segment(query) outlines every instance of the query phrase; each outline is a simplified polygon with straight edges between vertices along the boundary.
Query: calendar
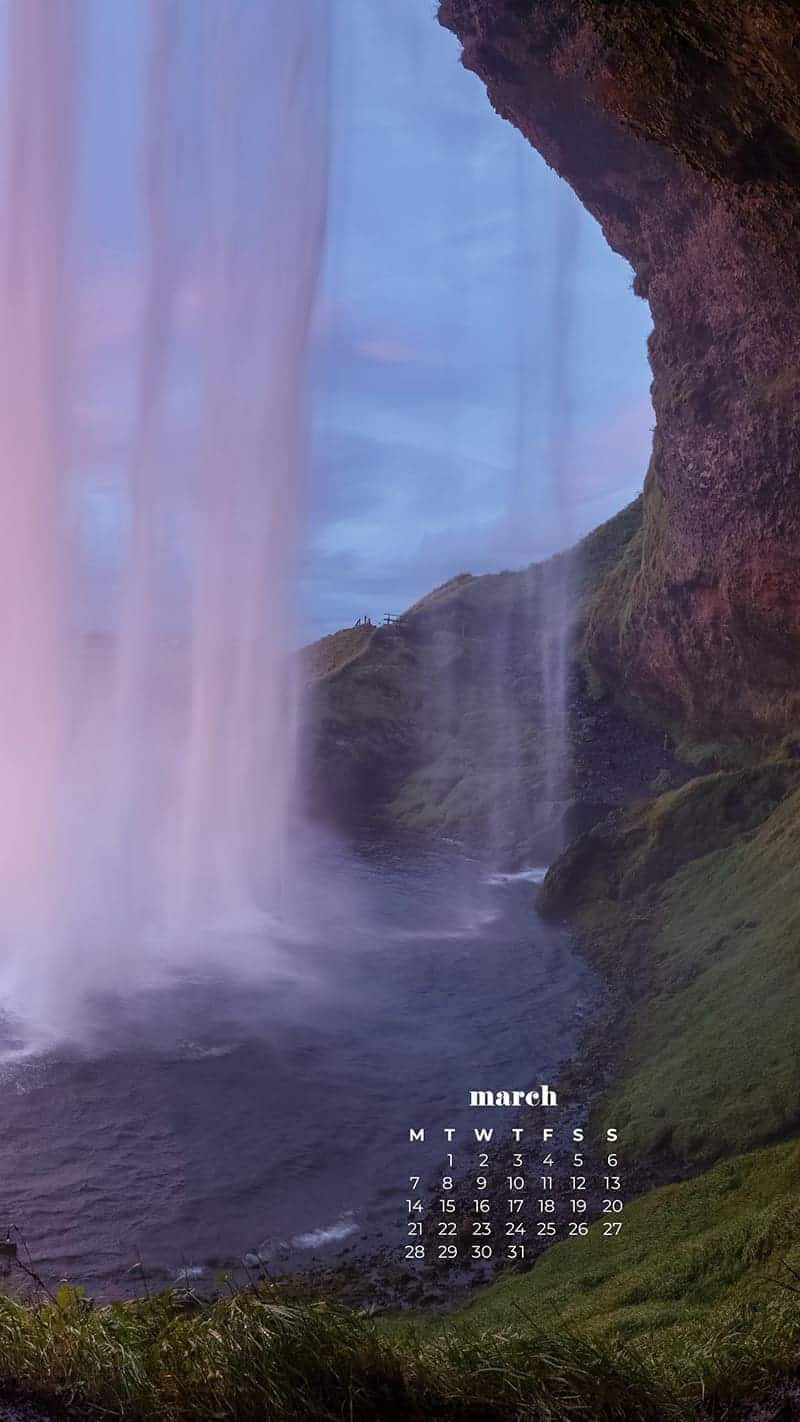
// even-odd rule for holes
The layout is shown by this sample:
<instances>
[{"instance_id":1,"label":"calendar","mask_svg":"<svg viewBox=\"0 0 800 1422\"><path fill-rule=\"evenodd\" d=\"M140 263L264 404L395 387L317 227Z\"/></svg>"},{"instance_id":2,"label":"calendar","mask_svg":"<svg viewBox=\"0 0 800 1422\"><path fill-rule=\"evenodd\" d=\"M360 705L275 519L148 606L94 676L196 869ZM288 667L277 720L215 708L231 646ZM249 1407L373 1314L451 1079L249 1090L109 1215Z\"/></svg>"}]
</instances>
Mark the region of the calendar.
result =
<instances>
[{"instance_id":1,"label":"calendar","mask_svg":"<svg viewBox=\"0 0 800 1422\"><path fill-rule=\"evenodd\" d=\"M546 1248L560 1240L588 1238L591 1228L612 1243L624 1230L624 1175L623 1146L618 1129L610 1124L593 1133L587 1123L569 1116L559 1123L557 1110L497 1109L493 1101L491 1110L476 1110L474 1121L456 1126L427 1128L423 1123L408 1126L406 1146L407 1170L404 1189L402 1258L406 1266L436 1265L489 1272L506 1265L524 1267ZM492 1093L471 1093L484 1099Z\"/></svg>"}]
</instances>

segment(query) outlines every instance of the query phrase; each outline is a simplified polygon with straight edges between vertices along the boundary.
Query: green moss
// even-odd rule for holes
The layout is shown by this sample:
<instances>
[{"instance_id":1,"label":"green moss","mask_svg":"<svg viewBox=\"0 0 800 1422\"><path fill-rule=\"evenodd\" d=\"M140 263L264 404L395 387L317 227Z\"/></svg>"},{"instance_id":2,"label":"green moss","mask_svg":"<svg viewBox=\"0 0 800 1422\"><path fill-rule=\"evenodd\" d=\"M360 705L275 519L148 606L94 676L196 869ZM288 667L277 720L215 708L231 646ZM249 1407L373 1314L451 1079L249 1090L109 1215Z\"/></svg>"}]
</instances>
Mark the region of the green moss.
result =
<instances>
[{"instance_id":1,"label":"green moss","mask_svg":"<svg viewBox=\"0 0 800 1422\"><path fill-rule=\"evenodd\" d=\"M797 1046L797 977L800 934L800 769L796 760L776 759L761 766L706 776L616 815L575 842L549 872L542 890L541 908L552 915L570 914L589 953L631 997L626 1020L617 1030L625 1045L614 1087L598 1112L598 1124L617 1124L637 1158L660 1152L701 1163L787 1134L800 1123L800 1053Z\"/></svg>"},{"instance_id":2,"label":"green moss","mask_svg":"<svg viewBox=\"0 0 800 1422\"><path fill-rule=\"evenodd\" d=\"M585 1239L565 1240L543 1255L529 1274L507 1276L479 1296L460 1316L465 1323L495 1329L523 1320L533 1334L555 1318L566 1332L575 1330L608 1348L617 1343L635 1347L686 1401L686 1416L691 1416L703 1393L718 1400L753 1387L769 1373L794 1366L800 1344L800 1316L791 1268L800 1269L800 1143L794 1142L727 1161L700 1178L659 1189L625 1206L623 1230L617 1239L604 1238L601 1225L594 1225Z\"/></svg>"},{"instance_id":3,"label":"green moss","mask_svg":"<svg viewBox=\"0 0 800 1422\"><path fill-rule=\"evenodd\" d=\"M658 797L641 815L644 832L637 847L629 858L619 882L620 897L629 897L652 884L664 881L682 865L730 843L738 836L760 824L800 779L800 770L794 762L780 762L733 773L720 773L691 781Z\"/></svg>"},{"instance_id":4,"label":"green moss","mask_svg":"<svg viewBox=\"0 0 800 1422\"><path fill-rule=\"evenodd\" d=\"M544 884L540 902L541 911L551 916L580 908L596 907L599 901L627 899L667 880L679 867L728 844L763 821L800 780L800 763L784 759L734 772L723 772L694 779L651 800L628 807L574 842L550 870Z\"/></svg>"},{"instance_id":5,"label":"green moss","mask_svg":"<svg viewBox=\"0 0 800 1422\"><path fill-rule=\"evenodd\" d=\"M793 793L752 833L687 865L668 882L648 929L642 999L632 1022L630 1047L618 1082L602 1109L603 1119L614 1118L636 1155L663 1148L681 1157L704 1161L785 1134L800 1123L800 1066L797 981L800 934L800 792Z\"/></svg>"},{"instance_id":6,"label":"green moss","mask_svg":"<svg viewBox=\"0 0 800 1422\"><path fill-rule=\"evenodd\" d=\"M639 496L617 514L593 531L578 545L577 554L581 593L587 603L596 595L605 580L624 558L631 556L630 550L634 547L640 534L642 521L643 499Z\"/></svg>"},{"instance_id":7,"label":"green moss","mask_svg":"<svg viewBox=\"0 0 800 1422\"><path fill-rule=\"evenodd\" d=\"M531 824L530 807L540 790L542 698L538 606L542 564L524 570L475 577L462 573L414 604L393 627L346 629L305 650L304 657L311 674L309 730L312 800L356 820L427 833L446 833L473 840L485 836L490 818L501 807L508 811L507 842L517 843ZM579 627L574 650L575 661L582 661L581 617L604 577L636 535L641 519L641 500L635 501L583 540L570 556ZM608 694L598 683L587 690L587 704Z\"/></svg>"},{"instance_id":8,"label":"green moss","mask_svg":"<svg viewBox=\"0 0 800 1422\"><path fill-rule=\"evenodd\" d=\"M694 741L689 738L683 738L678 743L677 750L682 762L696 769L698 773L708 773L718 770L731 770L760 757L757 749L753 755L754 748L741 741Z\"/></svg>"}]
</instances>

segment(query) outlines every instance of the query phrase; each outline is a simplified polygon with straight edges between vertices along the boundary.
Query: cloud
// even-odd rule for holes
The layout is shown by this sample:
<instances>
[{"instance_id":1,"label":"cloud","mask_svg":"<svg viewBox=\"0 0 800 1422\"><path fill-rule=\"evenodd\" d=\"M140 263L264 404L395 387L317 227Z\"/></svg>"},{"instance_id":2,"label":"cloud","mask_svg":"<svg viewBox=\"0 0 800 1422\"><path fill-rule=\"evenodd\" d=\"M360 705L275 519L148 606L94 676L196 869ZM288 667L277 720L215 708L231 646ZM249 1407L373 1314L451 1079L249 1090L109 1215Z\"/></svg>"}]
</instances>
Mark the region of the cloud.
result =
<instances>
[{"instance_id":1,"label":"cloud","mask_svg":"<svg viewBox=\"0 0 800 1422\"><path fill-rule=\"evenodd\" d=\"M550 469L535 463L522 475L517 502L506 498L512 471L491 461L451 454L420 444L403 444L366 436L362 431L341 432L327 445L316 468L312 505L313 517L303 575L303 601L308 637L348 624L366 612L378 619L386 611L399 612L434 586L461 571L480 573L525 566L580 538L636 495L641 486L649 455L653 415L649 400L638 396L622 402L605 417L578 429L565 457L563 472L566 501L553 498Z\"/></svg>"},{"instance_id":2,"label":"cloud","mask_svg":"<svg viewBox=\"0 0 800 1422\"><path fill-rule=\"evenodd\" d=\"M457 571L489 571L546 556L565 539L564 487L570 537L578 537L634 494L646 469L652 420L645 353L648 309L630 294L628 266L608 249L594 221L580 209L578 254L567 281L571 309L568 374L572 421L561 488L555 486L547 448L552 383L549 366L556 330L552 294L557 257L557 208L565 189L518 133L492 113L482 84L458 64L458 43L435 23L433 0L350 0L334 12L333 157L325 274L315 313L310 379L313 420L303 607L308 633L402 608ZM80 287L76 431L88 481L111 487L129 452L143 294L130 182L104 183L94 214L99 233ZM180 286L175 312L176 364L197 373L197 334L207 288L197 271ZM177 385L168 394L176 441L184 438L197 410ZM118 171L121 143L96 132L106 178Z\"/></svg>"}]
</instances>

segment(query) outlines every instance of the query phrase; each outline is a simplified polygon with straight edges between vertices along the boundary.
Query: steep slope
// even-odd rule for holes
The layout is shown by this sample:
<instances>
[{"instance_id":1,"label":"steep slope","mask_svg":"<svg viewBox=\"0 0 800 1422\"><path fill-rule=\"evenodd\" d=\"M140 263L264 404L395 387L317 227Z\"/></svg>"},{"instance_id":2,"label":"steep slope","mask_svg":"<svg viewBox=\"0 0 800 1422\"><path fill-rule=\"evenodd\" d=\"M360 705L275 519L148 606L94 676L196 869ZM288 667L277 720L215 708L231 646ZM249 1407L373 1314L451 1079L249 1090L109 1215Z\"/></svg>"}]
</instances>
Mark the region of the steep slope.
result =
<instances>
[{"instance_id":1,"label":"steep slope","mask_svg":"<svg viewBox=\"0 0 800 1422\"><path fill-rule=\"evenodd\" d=\"M478 577L460 575L413 606L394 624L374 629L353 653L347 632L337 633L340 658L327 673L312 679L309 704L308 749L313 812L348 826L374 824L421 833L444 833L493 846L508 855L531 853L542 825L534 826L534 809L542 800L542 683L540 653L540 565L525 570ZM574 629L570 704L574 786L566 792L570 803L552 807L551 822L567 814L568 830L579 829L612 806L642 793L659 771L680 778L682 773L659 731L629 722L584 665L583 634L599 584L618 562L639 528L640 500L588 537L571 557L574 568ZM325 667L331 661L331 639L306 652L307 664Z\"/></svg>"},{"instance_id":2,"label":"steep slope","mask_svg":"<svg viewBox=\"0 0 800 1422\"><path fill-rule=\"evenodd\" d=\"M800 1128L800 1060L797 1047L797 977L800 930L800 762L791 754L751 768L701 777L654 800L625 808L575 841L549 871L540 901L543 912L569 920L586 952L620 988L621 1008L614 1031L615 1081L598 1111L598 1124L611 1120L623 1133L629 1153L639 1158L660 1156L669 1170L671 1162L700 1164L795 1132Z\"/></svg>"},{"instance_id":3,"label":"steep slope","mask_svg":"<svg viewBox=\"0 0 800 1422\"><path fill-rule=\"evenodd\" d=\"M350 627L341 629L325 636L302 649L302 673L304 681L308 684L339 670L362 652L376 629L372 624L360 622Z\"/></svg>"},{"instance_id":4,"label":"steep slope","mask_svg":"<svg viewBox=\"0 0 800 1422\"><path fill-rule=\"evenodd\" d=\"M800 1144L794 1142L727 1161L698 1179L661 1188L626 1206L625 1229L612 1244L596 1224L585 1239L566 1240L547 1252L530 1272L507 1275L477 1297L461 1316L473 1328L513 1328L523 1322L534 1338L554 1317L562 1334L587 1338L600 1347L631 1349L643 1367L647 1364L678 1393L680 1418L742 1418L743 1412L726 1407L743 1395L758 1393L772 1373L794 1375L800 1342L800 1324L792 1282L799 1264L797 1179L800 1168ZM775 1392L769 1409L754 1415L773 1422L797 1416L780 1405L788 1395Z\"/></svg>"},{"instance_id":5,"label":"steep slope","mask_svg":"<svg viewBox=\"0 0 800 1422\"><path fill-rule=\"evenodd\" d=\"M800 713L800 483L800 300L800 17L794 4L774 0L505 0L442 0L439 19L461 37L464 63L485 80L493 106L522 131L597 217L610 244L633 264L636 290L649 301L655 325L650 343L656 428L640 537L604 587L587 638L593 663L611 684L697 734L781 733L796 724Z\"/></svg>"}]
</instances>

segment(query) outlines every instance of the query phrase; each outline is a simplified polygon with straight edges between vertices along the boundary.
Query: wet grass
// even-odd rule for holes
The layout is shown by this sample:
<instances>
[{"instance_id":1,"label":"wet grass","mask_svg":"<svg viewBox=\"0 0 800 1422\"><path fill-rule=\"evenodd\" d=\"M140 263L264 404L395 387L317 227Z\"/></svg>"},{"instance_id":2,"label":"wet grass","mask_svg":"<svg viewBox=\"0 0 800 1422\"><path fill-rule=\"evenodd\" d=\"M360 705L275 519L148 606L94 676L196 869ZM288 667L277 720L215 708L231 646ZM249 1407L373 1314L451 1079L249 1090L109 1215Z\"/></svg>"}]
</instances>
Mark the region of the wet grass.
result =
<instances>
[{"instance_id":1,"label":"wet grass","mask_svg":"<svg viewBox=\"0 0 800 1422\"><path fill-rule=\"evenodd\" d=\"M348 1311L328 1301L293 1298L284 1286L262 1285L205 1305L174 1294L96 1309L68 1286L36 1305L0 1298L0 1378L26 1394L100 1410L105 1417L190 1422L232 1418L265 1422L436 1422L675 1422L736 1416L740 1404L790 1375L800 1357L800 1197L800 1143L795 1141L726 1162L699 1178L658 1190L626 1205L622 1233L611 1241L595 1225L585 1238L563 1241L538 1260L531 1272L508 1274L456 1313L435 1319L382 1319Z\"/></svg>"},{"instance_id":2,"label":"wet grass","mask_svg":"<svg viewBox=\"0 0 800 1422\"><path fill-rule=\"evenodd\" d=\"M625 1206L623 1230L615 1241L604 1237L596 1225L586 1239L563 1242L544 1255L529 1274L508 1276L483 1293L462 1316L478 1328L500 1327L514 1317L527 1320L528 1328L555 1326L589 1339L608 1357L617 1349L637 1355L684 1415L723 1415L744 1396L754 1396L777 1376L792 1373L800 1356L800 1235L800 1143L794 1141L724 1162L699 1178L659 1189Z\"/></svg>"},{"instance_id":3,"label":"wet grass","mask_svg":"<svg viewBox=\"0 0 800 1422\"><path fill-rule=\"evenodd\" d=\"M703 1162L786 1134L800 1123L800 1055L798 1051L798 944L800 940L800 793L794 792L756 829L681 868L670 880L657 907L647 937L646 979L643 999L636 1013L626 1064L602 1114L613 1117L638 1155L665 1148L677 1156Z\"/></svg>"},{"instance_id":4,"label":"wet grass","mask_svg":"<svg viewBox=\"0 0 800 1422\"><path fill-rule=\"evenodd\" d=\"M523 1326L488 1331L467 1326L443 1331L412 1327L393 1328L326 1303L293 1302L275 1289L263 1288L189 1311L168 1297L93 1310L78 1292L63 1286L55 1299L35 1307L0 1300L0 1373L7 1384L44 1400L75 1403L90 1415L167 1422L213 1422L228 1417L243 1422L433 1422L469 1422L541 1418L553 1422L617 1421L679 1417L671 1397L637 1354L611 1350L565 1332L533 1339Z\"/></svg>"},{"instance_id":5,"label":"wet grass","mask_svg":"<svg viewBox=\"0 0 800 1422\"><path fill-rule=\"evenodd\" d=\"M797 759L777 757L760 766L706 776L625 811L570 847L545 880L541 906L554 916L571 918L589 954L629 993L614 1086L598 1114L599 1124L616 1124L635 1158L656 1154L701 1164L786 1136L800 1124L800 1056L797 1049L797 946L800 941L800 795Z\"/></svg>"}]
</instances>

